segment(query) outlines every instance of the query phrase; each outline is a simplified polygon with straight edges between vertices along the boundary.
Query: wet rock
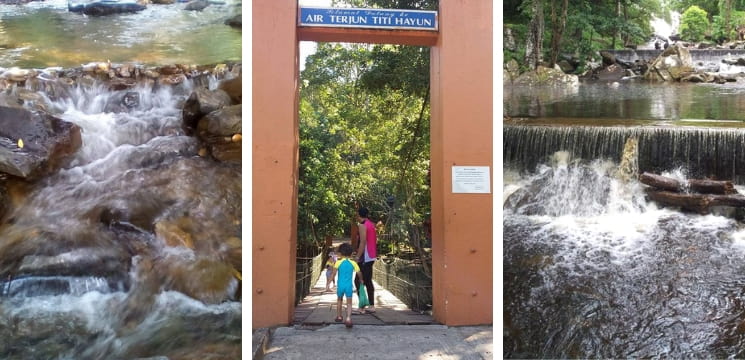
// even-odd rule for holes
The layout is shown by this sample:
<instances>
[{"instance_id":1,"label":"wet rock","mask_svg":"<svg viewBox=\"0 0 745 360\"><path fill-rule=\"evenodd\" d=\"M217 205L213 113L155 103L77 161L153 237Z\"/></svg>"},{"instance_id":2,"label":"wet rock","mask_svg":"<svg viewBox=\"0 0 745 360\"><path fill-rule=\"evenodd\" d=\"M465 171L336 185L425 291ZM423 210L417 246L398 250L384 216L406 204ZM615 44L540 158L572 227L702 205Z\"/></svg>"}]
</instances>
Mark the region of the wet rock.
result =
<instances>
[{"instance_id":1,"label":"wet rock","mask_svg":"<svg viewBox=\"0 0 745 360\"><path fill-rule=\"evenodd\" d=\"M160 67L158 70L159 73L163 75L172 75L179 74L183 73L183 71L179 66L175 65L167 65Z\"/></svg>"},{"instance_id":2,"label":"wet rock","mask_svg":"<svg viewBox=\"0 0 745 360\"><path fill-rule=\"evenodd\" d=\"M598 71L593 75L596 80L607 82L617 81L621 79L627 75L625 71L620 65L614 64L602 69Z\"/></svg>"},{"instance_id":3,"label":"wet rock","mask_svg":"<svg viewBox=\"0 0 745 360\"><path fill-rule=\"evenodd\" d=\"M167 5L176 3L175 2L175 0L152 0L152 4Z\"/></svg>"},{"instance_id":4,"label":"wet rock","mask_svg":"<svg viewBox=\"0 0 745 360\"><path fill-rule=\"evenodd\" d=\"M219 161L233 163L241 163L242 147L240 143L224 141L217 141L209 144L210 150L212 157Z\"/></svg>"},{"instance_id":5,"label":"wet rock","mask_svg":"<svg viewBox=\"0 0 745 360\"><path fill-rule=\"evenodd\" d=\"M539 66L536 70L527 72L520 75L513 83L514 85L533 86L545 85L556 86L577 85L579 82L578 77L575 75L564 74L562 71Z\"/></svg>"},{"instance_id":6,"label":"wet rock","mask_svg":"<svg viewBox=\"0 0 745 360\"><path fill-rule=\"evenodd\" d=\"M11 210L11 200L9 192L6 183L6 179L0 177L0 219L3 219L7 213Z\"/></svg>"},{"instance_id":7,"label":"wet rock","mask_svg":"<svg viewBox=\"0 0 745 360\"><path fill-rule=\"evenodd\" d=\"M206 0L194 0L189 2L188 2L184 8L184 10L193 11L200 11L209 6L211 4Z\"/></svg>"},{"instance_id":8,"label":"wet rock","mask_svg":"<svg viewBox=\"0 0 745 360\"><path fill-rule=\"evenodd\" d=\"M218 88L224 91L229 95L231 99L233 104L238 104L242 103L242 77L239 72L238 76L230 79L224 80L221 82Z\"/></svg>"},{"instance_id":9,"label":"wet rock","mask_svg":"<svg viewBox=\"0 0 745 360\"><path fill-rule=\"evenodd\" d=\"M118 77L110 79L112 80L109 83L109 90L116 91L128 89L135 87L138 84L136 80L131 78L121 78Z\"/></svg>"},{"instance_id":10,"label":"wet rock","mask_svg":"<svg viewBox=\"0 0 745 360\"><path fill-rule=\"evenodd\" d=\"M127 112L138 107L140 103L140 96L138 92L134 91L121 91L113 94L107 100L106 104L104 107L104 112L111 113L118 113Z\"/></svg>"},{"instance_id":11,"label":"wet rock","mask_svg":"<svg viewBox=\"0 0 745 360\"><path fill-rule=\"evenodd\" d=\"M34 179L55 171L66 157L76 152L82 143L80 129L75 125L45 113L17 108L0 106L0 171L16 176L29 179ZM18 142L22 139L22 144Z\"/></svg>"},{"instance_id":12,"label":"wet rock","mask_svg":"<svg viewBox=\"0 0 745 360\"><path fill-rule=\"evenodd\" d=\"M78 4L68 3L68 10L71 12L76 12L91 16L104 16L113 14L137 12L145 9L146 6L138 3L130 2L117 2L101 1L99 2L94 2L82 4Z\"/></svg>"},{"instance_id":13,"label":"wet rock","mask_svg":"<svg viewBox=\"0 0 745 360\"><path fill-rule=\"evenodd\" d=\"M228 106L210 113L200 120L199 128L204 129L210 134L215 135L230 136L242 132L242 126L241 122L242 116L242 104L236 105Z\"/></svg>"},{"instance_id":14,"label":"wet rock","mask_svg":"<svg viewBox=\"0 0 745 360\"><path fill-rule=\"evenodd\" d=\"M235 276L231 265L222 261L203 258L193 262L181 262L178 256L168 256L156 265L165 271L169 284L167 288L178 291L205 303L213 304L235 299L237 295L238 281Z\"/></svg>"},{"instance_id":15,"label":"wet rock","mask_svg":"<svg viewBox=\"0 0 745 360\"><path fill-rule=\"evenodd\" d=\"M242 28L242 14L238 14L230 18L225 21L225 24L235 28Z\"/></svg>"},{"instance_id":16,"label":"wet rock","mask_svg":"<svg viewBox=\"0 0 745 360\"><path fill-rule=\"evenodd\" d=\"M185 130L190 131L196 128L199 120L205 115L222 108L231 104L231 99L229 94L222 90L218 90L212 91L206 88L199 87L192 93L186 101L183 108L183 123Z\"/></svg>"},{"instance_id":17,"label":"wet rock","mask_svg":"<svg viewBox=\"0 0 745 360\"><path fill-rule=\"evenodd\" d=\"M29 78L37 75L36 71L27 69L22 69L15 67L6 70L0 74L0 78L15 82L23 82Z\"/></svg>"}]
</instances>

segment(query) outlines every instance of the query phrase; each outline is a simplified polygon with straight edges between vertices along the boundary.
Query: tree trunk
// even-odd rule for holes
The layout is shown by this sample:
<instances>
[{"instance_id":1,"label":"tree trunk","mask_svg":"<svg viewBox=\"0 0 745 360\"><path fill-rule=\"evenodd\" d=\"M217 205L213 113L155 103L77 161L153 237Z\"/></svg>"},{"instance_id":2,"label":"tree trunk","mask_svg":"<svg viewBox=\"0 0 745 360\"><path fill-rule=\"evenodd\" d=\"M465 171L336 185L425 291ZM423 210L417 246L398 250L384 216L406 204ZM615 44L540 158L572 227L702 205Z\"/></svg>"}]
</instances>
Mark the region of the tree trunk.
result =
<instances>
[{"instance_id":1,"label":"tree trunk","mask_svg":"<svg viewBox=\"0 0 745 360\"><path fill-rule=\"evenodd\" d=\"M665 205L681 207L682 209L692 211L701 214L705 214L709 213L711 207L718 206L745 207L745 196L738 194L724 195L702 194L686 194L668 191L652 189L651 188L646 190L649 199Z\"/></svg>"},{"instance_id":2,"label":"tree trunk","mask_svg":"<svg viewBox=\"0 0 745 360\"><path fill-rule=\"evenodd\" d=\"M560 49L560 44L566 25L567 14L568 6L568 0L563 0L562 4L561 15L559 19L556 18L556 7L555 2L552 2L551 10L552 24L553 29L552 34L551 54L550 63L551 68L556 64L558 57Z\"/></svg>"},{"instance_id":3,"label":"tree trunk","mask_svg":"<svg viewBox=\"0 0 745 360\"><path fill-rule=\"evenodd\" d=\"M615 49L616 47L616 40L618 36L618 23L614 26L614 30L613 32L611 49ZM616 0L616 14L619 19L621 16L621 0Z\"/></svg>"},{"instance_id":4,"label":"tree trunk","mask_svg":"<svg viewBox=\"0 0 745 360\"><path fill-rule=\"evenodd\" d=\"M684 183L677 180L659 175L644 172L638 180L644 184L660 189L675 192L682 192L687 189L694 192L706 194L715 194L728 195L737 193L731 181L721 181L702 179L691 179Z\"/></svg>"},{"instance_id":5,"label":"tree trunk","mask_svg":"<svg viewBox=\"0 0 745 360\"><path fill-rule=\"evenodd\" d=\"M526 41L526 63L531 70L535 70L542 60L542 49L544 25L542 0L532 0L532 13L531 20L529 24L528 35Z\"/></svg>"},{"instance_id":6,"label":"tree trunk","mask_svg":"<svg viewBox=\"0 0 745 360\"><path fill-rule=\"evenodd\" d=\"M725 39L728 40L732 40L730 39L731 33L731 16L732 4L732 0L723 0L723 8L720 12L724 12L725 32Z\"/></svg>"}]
</instances>

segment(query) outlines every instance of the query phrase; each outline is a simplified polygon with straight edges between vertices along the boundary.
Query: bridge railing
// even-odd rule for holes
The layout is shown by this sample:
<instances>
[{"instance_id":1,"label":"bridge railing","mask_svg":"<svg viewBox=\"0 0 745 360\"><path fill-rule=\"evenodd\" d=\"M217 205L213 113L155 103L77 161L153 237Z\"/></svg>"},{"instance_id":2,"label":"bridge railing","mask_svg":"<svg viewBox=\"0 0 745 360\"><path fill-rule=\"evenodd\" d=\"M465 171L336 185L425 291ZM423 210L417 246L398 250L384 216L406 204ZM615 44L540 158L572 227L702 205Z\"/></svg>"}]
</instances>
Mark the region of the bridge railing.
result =
<instances>
[{"instance_id":1,"label":"bridge railing","mask_svg":"<svg viewBox=\"0 0 745 360\"><path fill-rule=\"evenodd\" d=\"M324 256L325 251L323 251L314 257L298 257L296 263L296 281L295 304L298 305L306 295L310 294L310 289L316 284L323 270Z\"/></svg>"},{"instance_id":2,"label":"bridge railing","mask_svg":"<svg viewBox=\"0 0 745 360\"><path fill-rule=\"evenodd\" d=\"M432 299L432 282L431 278L427 276L418 260L408 260L397 258L380 258L374 265L373 277L374 281L386 289L404 303L411 309L417 311L427 311L431 309Z\"/></svg>"}]
</instances>

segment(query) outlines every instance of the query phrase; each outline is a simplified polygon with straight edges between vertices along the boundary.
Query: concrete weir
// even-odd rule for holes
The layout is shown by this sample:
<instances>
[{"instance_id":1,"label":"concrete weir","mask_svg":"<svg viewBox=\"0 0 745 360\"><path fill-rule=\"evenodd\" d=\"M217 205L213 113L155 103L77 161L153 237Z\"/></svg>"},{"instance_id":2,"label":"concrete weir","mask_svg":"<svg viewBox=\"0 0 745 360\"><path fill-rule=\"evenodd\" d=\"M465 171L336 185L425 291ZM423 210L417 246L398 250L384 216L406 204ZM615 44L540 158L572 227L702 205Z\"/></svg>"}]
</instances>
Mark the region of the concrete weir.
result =
<instances>
[{"instance_id":1,"label":"concrete weir","mask_svg":"<svg viewBox=\"0 0 745 360\"><path fill-rule=\"evenodd\" d=\"M630 127L553 126L504 125L503 159L506 167L521 171L534 171L538 164L547 163L550 156L559 151L568 151L574 159L589 161L597 159L605 159L620 162L626 140L632 137L638 138L638 157L639 171L659 172L684 167L691 177L704 177L725 180L731 180L739 184L745 183L745 133L740 129L687 128Z\"/></svg>"},{"instance_id":2,"label":"concrete weir","mask_svg":"<svg viewBox=\"0 0 745 360\"><path fill-rule=\"evenodd\" d=\"M688 49L694 63L703 62L703 63L712 62L718 63L725 58L736 58L745 57L745 49ZM655 59L661 54L663 50L645 49L638 50L628 49L622 50L604 50L607 52L615 56L618 60L631 63L642 60L645 61L650 61Z\"/></svg>"}]
</instances>

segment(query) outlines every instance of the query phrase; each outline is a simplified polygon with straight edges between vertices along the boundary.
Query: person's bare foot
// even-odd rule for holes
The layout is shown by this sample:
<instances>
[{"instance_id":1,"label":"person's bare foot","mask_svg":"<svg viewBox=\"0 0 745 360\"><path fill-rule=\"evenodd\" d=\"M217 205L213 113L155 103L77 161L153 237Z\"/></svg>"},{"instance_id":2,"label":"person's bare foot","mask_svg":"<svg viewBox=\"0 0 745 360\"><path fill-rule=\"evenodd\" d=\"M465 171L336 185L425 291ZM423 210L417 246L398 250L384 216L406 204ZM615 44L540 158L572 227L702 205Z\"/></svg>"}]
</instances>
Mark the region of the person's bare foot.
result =
<instances>
[{"instance_id":1,"label":"person's bare foot","mask_svg":"<svg viewBox=\"0 0 745 360\"><path fill-rule=\"evenodd\" d=\"M352 318L347 318L347 319L344 323L347 329L348 328L352 328L353 326L351 319Z\"/></svg>"}]
</instances>

